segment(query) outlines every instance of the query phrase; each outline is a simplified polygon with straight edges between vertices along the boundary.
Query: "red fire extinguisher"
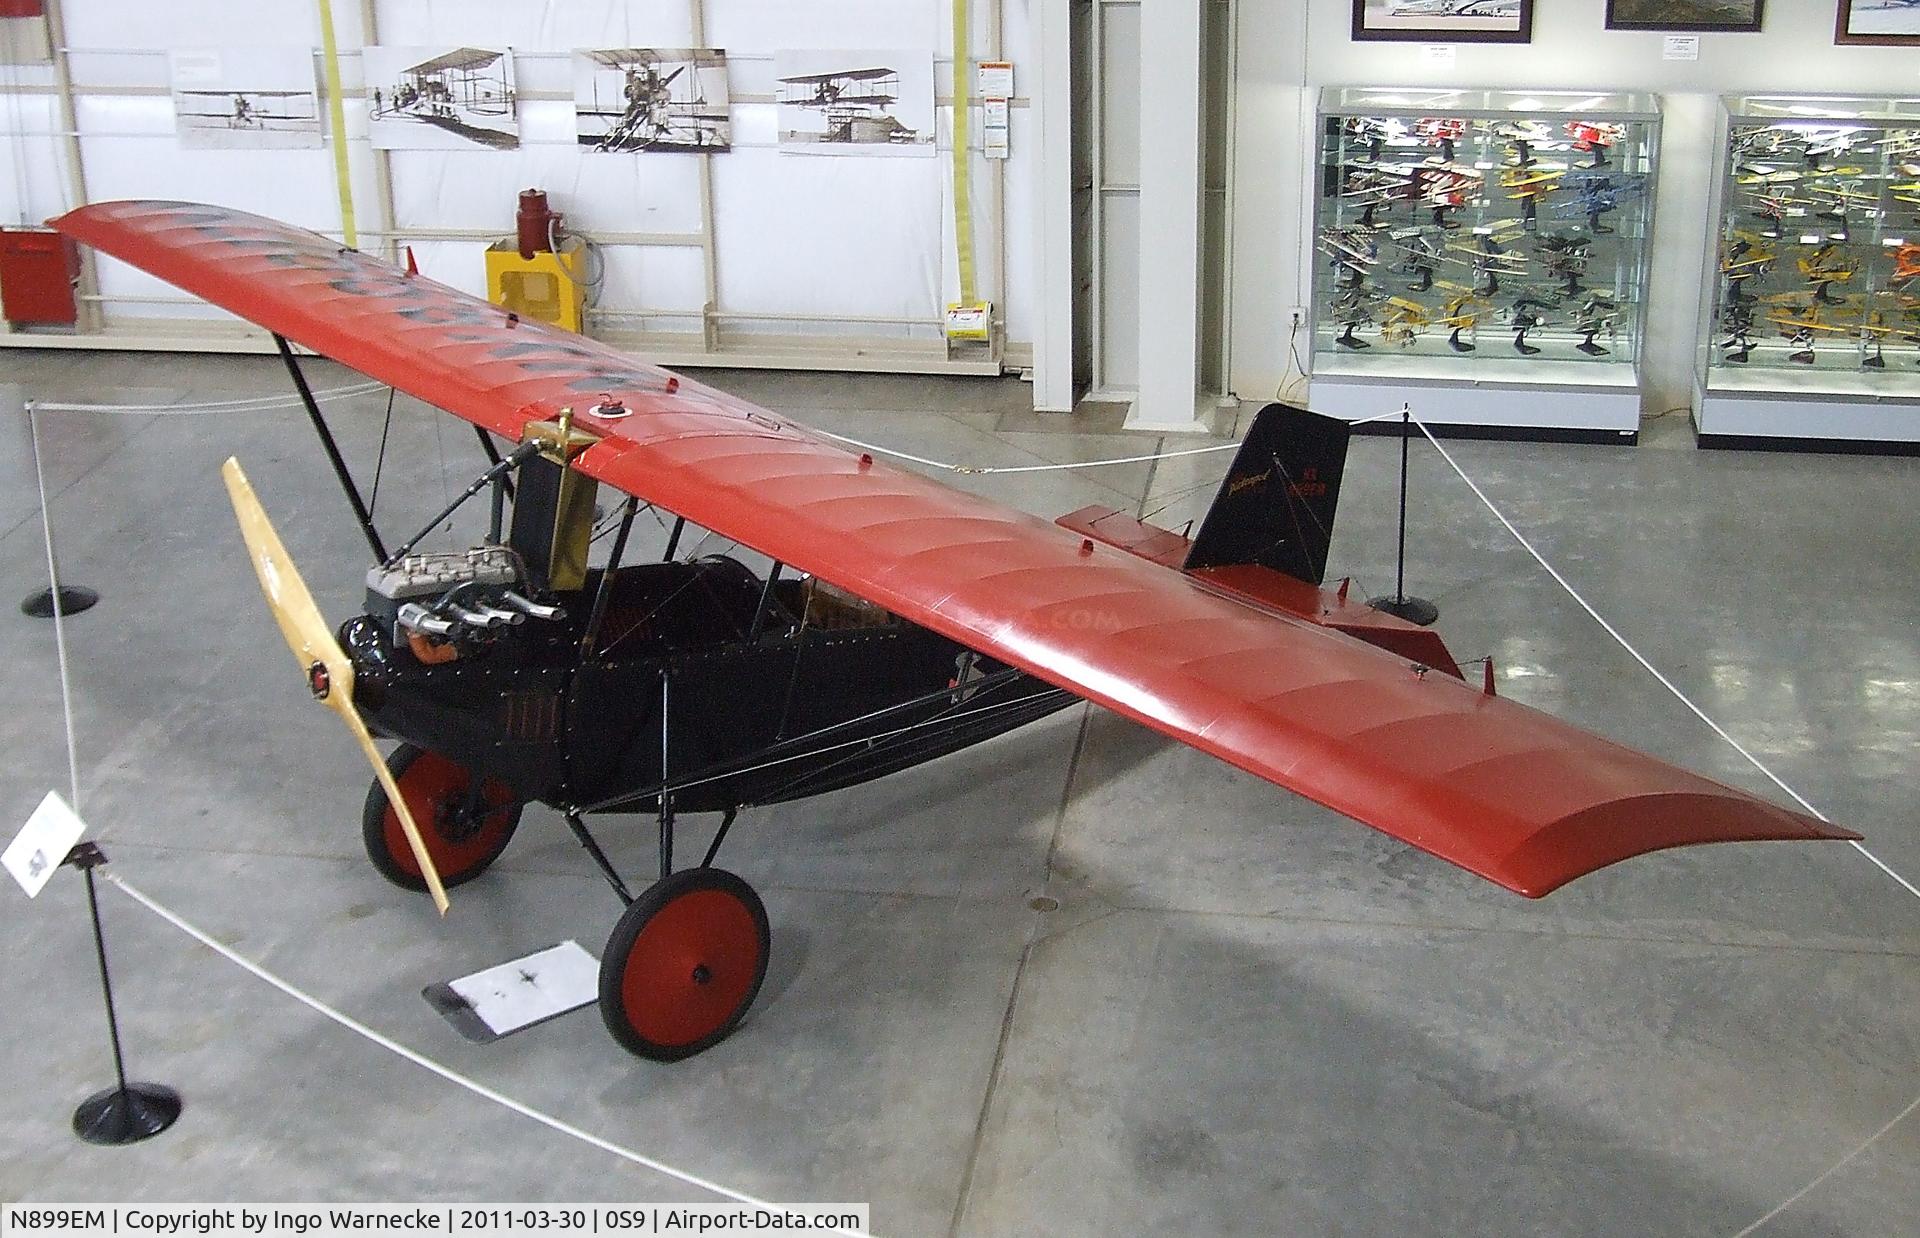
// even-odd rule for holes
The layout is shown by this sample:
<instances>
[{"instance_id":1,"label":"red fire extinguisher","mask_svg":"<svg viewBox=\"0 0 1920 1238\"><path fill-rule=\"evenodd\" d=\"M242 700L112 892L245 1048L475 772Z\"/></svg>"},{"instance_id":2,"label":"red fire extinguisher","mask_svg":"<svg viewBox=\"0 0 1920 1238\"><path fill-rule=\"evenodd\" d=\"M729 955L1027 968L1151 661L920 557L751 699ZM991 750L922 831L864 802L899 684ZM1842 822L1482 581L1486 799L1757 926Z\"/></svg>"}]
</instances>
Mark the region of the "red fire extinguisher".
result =
<instances>
[{"instance_id":1,"label":"red fire extinguisher","mask_svg":"<svg viewBox=\"0 0 1920 1238\"><path fill-rule=\"evenodd\" d=\"M519 254L524 259L531 259L536 252L549 252L553 250L553 237L562 225L563 215L550 210L546 193L536 189L528 189L520 192L516 219Z\"/></svg>"}]
</instances>

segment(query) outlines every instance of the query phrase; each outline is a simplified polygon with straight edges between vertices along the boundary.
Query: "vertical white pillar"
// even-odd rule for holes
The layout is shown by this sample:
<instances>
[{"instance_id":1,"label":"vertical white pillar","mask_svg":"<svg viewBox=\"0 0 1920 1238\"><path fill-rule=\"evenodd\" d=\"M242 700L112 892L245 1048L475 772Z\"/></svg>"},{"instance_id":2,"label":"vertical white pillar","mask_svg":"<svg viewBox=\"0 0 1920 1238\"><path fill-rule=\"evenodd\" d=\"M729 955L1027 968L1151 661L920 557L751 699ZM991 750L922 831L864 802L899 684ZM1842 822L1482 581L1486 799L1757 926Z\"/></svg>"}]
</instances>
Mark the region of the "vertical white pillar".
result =
<instances>
[{"instance_id":1,"label":"vertical white pillar","mask_svg":"<svg viewBox=\"0 0 1920 1238\"><path fill-rule=\"evenodd\" d=\"M1140 85L1140 207L1138 396L1126 420L1129 427L1162 430L1205 430L1199 419L1197 314L1199 293L1201 179L1200 122L1202 106L1201 59L1202 0L1149 0L1140 6L1141 46Z\"/></svg>"},{"instance_id":2,"label":"vertical white pillar","mask_svg":"<svg viewBox=\"0 0 1920 1238\"><path fill-rule=\"evenodd\" d=\"M1071 411L1073 405L1074 343L1073 196L1071 0L1034 0L1032 12L1032 86L1024 88L1035 113L1036 148L1021 156L1032 161L1038 207L1035 225L1037 313L1034 325L1033 401L1036 411Z\"/></svg>"}]
</instances>

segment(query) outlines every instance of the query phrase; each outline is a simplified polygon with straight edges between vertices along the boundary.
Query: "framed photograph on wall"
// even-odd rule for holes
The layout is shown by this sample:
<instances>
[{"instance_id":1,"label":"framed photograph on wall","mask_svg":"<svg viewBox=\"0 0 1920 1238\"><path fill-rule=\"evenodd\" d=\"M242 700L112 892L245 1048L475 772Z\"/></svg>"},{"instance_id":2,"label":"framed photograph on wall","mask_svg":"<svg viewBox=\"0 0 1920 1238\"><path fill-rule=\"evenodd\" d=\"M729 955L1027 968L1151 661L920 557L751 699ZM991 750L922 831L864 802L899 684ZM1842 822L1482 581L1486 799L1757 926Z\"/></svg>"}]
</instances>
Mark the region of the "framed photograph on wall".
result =
<instances>
[{"instance_id":1,"label":"framed photograph on wall","mask_svg":"<svg viewBox=\"0 0 1920 1238\"><path fill-rule=\"evenodd\" d=\"M362 51L371 144L376 149L513 149L519 146L514 60L507 48L367 46Z\"/></svg>"},{"instance_id":2,"label":"framed photograph on wall","mask_svg":"<svg viewBox=\"0 0 1920 1238\"><path fill-rule=\"evenodd\" d=\"M935 95L931 52L923 50L779 50L773 55L779 149L787 153L827 155L935 155Z\"/></svg>"},{"instance_id":3,"label":"framed photograph on wall","mask_svg":"<svg viewBox=\"0 0 1920 1238\"><path fill-rule=\"evenodd\" d=\"M577 143L585 149L603 152L726 152L731 148L730 90L726 52L722 49L599 49L574 52L574 83Z\"/></svg>"},{"instance_id":4,"label":"framed photograph on wall","mask_svg":"<svg viewBox=\"0 0 1920 1238\"><path fill-rule=\"evenodd\" d=\"M1606 29L1684 32L1759 32L1762 27L1765 0L1607 0Z\"/></svg>"},{"instance_id":5,"label":"framed photograph on wall","mask_svg":"<svg viewBox=\"0 0 1920 1238\"><path fill-rule=\"evenodd\" d=\"M170 85L180 145L190 149L313 149L325 145L313 51L302 46L233 49L175 49L169 53Z\"/></svg>"},{"instance_id":6,"label":"framed photograph on wall","mask_svg":"<svg viewBox=\"0 0 1920 1238\"><path fill-rule=\"evenodd\" d=\"M1479 42L1527 43L1531 40L1534 0L1353 0L1352 38L1357 41L1380 40L1414 41L1428 43Z\"/></svg>"},{"instance_id":7,"label":"framed photograph on wall","mask_svg":"<svg viewBox=\"0 0 1920 1238\"><path fill-rule=\"evenodd\" d=\"M1910 0L1839 0L1835 42L1844 45L1920 46L1920 4Z\"/></svg>"}]
</instances>

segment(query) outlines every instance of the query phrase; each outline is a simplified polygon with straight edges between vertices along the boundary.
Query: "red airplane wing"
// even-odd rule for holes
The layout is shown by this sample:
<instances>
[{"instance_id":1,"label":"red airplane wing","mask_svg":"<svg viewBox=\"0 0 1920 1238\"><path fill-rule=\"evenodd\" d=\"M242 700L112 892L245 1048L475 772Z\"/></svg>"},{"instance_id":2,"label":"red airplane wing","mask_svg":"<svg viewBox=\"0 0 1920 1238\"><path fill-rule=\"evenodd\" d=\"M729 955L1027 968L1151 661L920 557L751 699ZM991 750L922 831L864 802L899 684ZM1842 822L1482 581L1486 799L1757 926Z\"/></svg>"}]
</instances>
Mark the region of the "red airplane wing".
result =
<instances>
[{"instance_id":1,"label":"red airplane wing","mask_svg":"<svg viewBox=\"0 0 1920 1238\"><path fill-rule=\"evenodd\" d=\"M243 213L193 204L134 202L89 205L54 222L59 230L340 362L509 438L571 406L578 425L603 436L575 465L585 473L961 642L1530 897L1629 856L1687 844L1737 840L1847 838L1855 835L1672 766L1311 623L1234 600L1197 579L825 442L793 422L566 332L513 319L500 309L307 232ZM594 414L604 395L630 411L616 420Z\"/></svg>"}]
</instances>

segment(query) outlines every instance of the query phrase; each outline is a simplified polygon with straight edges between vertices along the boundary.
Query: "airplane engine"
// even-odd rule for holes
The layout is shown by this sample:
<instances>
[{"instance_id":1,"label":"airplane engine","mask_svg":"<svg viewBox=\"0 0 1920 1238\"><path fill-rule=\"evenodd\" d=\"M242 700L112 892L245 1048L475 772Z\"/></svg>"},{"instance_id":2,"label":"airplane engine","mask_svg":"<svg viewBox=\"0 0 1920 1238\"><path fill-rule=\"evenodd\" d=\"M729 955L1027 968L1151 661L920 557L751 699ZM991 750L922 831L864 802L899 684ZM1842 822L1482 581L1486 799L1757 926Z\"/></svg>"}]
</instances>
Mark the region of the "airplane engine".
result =
<instances>
[{"instance_id":1,"label":"airplane engine","mask_svg":"<svg viewBox=\"0 0 1920 1238\"><path fill-rule=\"evenodd\" d=\"M560 607L535 602L518 592L521 574L515 554L508 546L487 545L460 552L409 553L395 564L370 568L367 577L367 613L382 624L396 646L408 646L425 661L452 660L454 642L485 641L500 630L531 619L552 620L564 617Z\"/></svg>"}]
</instances>

